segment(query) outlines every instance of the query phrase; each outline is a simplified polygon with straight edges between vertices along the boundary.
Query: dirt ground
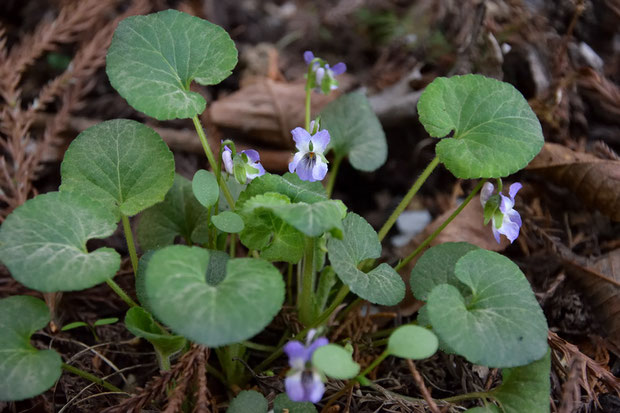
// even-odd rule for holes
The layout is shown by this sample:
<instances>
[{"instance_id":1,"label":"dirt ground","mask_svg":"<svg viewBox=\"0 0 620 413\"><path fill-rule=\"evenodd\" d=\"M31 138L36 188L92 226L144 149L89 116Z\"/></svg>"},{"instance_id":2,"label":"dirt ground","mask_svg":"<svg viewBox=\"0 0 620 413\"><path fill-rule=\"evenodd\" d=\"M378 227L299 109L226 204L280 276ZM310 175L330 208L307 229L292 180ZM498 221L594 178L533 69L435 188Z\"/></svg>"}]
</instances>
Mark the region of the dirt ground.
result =
<instances>
[{"instance_id":1,"label":"dirt ground","mask_svg":"<svg viewBox=\"0 0 620 413\"><path fill-rule=\"evenodd\" d=\"M60 162L67 146L85 128L107 119L131 118L155 128L173 149L178 172L188 177L207 163L189 120L158 122L132 109L111 87L104 70L105 53L119 18L173 7L216 23L228 31L239 49L240 61L232 76L216 87L194 87L209 101L202 118L213 146L225 137L258 150L268 172L284 173L294 150L289 130L303 122L303 52L310 49L330 62L347 62L339 93L364 88L386 132L389 150L387 163L374 173L361 173L343 162L333 195L378 229L434 154L434 143L417 119L415 104L425 86L438 76L478 73L511 83L524 95L541 121L546 143L540 155L525 169L509 179L523 184L516 206L524 220L522 234L514 244L497 244L481 226L480 211L471 211L450 225L438 242L467 241L502 253L516 262L528 278L549 322L549 342L553 350L551 412L620 412L620 126L620 0L230 0L147 1L143 0L82 0L80 5L68 0L3 0L0 8L0 132L3 158L0 167L0 219L37 193L56 190L60 183ZM77 412L126 411L148 400L157 401L144 411L176 411L196 389L190 386L184 395L169 391L167 387L209 356L209 351L196 347L174 362L172 372L161 373L149 344L134 338L121 323L97 327L98 341L86 328L61 332L58 327L75 320L91 322L104 317L123 317L127 306L104 285L80 292L48 294L44 297L53 312L52 324L32 340L40 348L51 346L78 367L95 374L136 395L131 402L66 373L54 387L42 395L17 403L0 403L0 412ZM356 387L323 411L380 412L425 412L425 405L393 397L389 391L416 398L422 397L405 361L389 358L371 375L385 391ZM458 356L439 354L416 365L436 399L485 390L499 383L498 370L474 366ZM410 321L421 304L410 298L395 308L380 309L380 316L364 316L363 305L335 323L329 340L350 338L360 353L362 367L380 352L366 345L369 334ZM441 167L433 174L408 209L427 211L436 223L473 189L475 182L458 180ZM283 390L284 357L273 365L274 377L257 375L247 385L271 399ZM121 230L105 244L124 254L123 268L116 280L133 295L131 267ZM383 259L390 264L407 255L430 233L429 229L397 246L387 240ZM273 345L283 328L299 328L287 307L256 341ZM220 383L208 376L208 412L225 411L230 394ZM43 296L19 284L0 267L0 297L21 294ZM334 380L327 385L326 401L344 386ZM316 113L336 95L313 101ZM457 412L459 408L445 404L442 411ZM402 272L408 278L411 266Z\"/></svg>"}]
</instances>

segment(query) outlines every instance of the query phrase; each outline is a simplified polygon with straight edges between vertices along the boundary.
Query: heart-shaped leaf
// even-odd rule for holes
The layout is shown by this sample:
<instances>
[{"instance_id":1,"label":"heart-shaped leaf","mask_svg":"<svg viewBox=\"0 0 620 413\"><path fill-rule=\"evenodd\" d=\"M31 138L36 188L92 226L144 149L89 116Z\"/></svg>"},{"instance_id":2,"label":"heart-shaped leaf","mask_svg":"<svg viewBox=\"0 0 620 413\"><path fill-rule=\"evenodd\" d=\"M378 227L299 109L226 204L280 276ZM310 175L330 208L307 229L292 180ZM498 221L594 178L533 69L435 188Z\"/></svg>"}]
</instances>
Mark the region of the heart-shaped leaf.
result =
<instances>
[{"instance_id":1,"label":"heart-shaped leaf","mask_svg":"<svg viewBox=\"0 0 620 413\"><path fill-rule=\"evenodd\" d=\"M192 182L177 174L174 179L174 183L166 195L164 201L149 208L141 214L137 230L138 241L143 250L157 249L172 244L177 236L182 236L186 242L193 241L192 234L199 224L205 217L201 216L206 210L195 197L192 190Z\"/></svg>"},{"instance_id":2,"label":"heart-shaped leaf","mask_svg":"<svg viewBox=\"0 0 620 413\"><path fill-rule=\"evenodd\" d=\"M426 251L417 262L411 273L410 282L411 288L415 297L420 300L426 301L429 293L436 286L442 284L450 284L460 289L463 295L467 294L470 288L459 282L454 273L454 269L457 261L468 252L477 249L477 246L464 242L454 243L448 242L433 247Z\"/></svg>"},{"instance_id":3,"label":"heart-shaped leaf","mask_svg":"<svg viewBox=\"0 0 620 413\"><path fill-rule=\"evenodd\" d=\"M442 139L436 146L436 153L442 163L458 178L491 178L507 176L525 167L542 148L544 141L540 124L536 116L522 95L510 84L479 75L471 75L437 78L427 86L418 103L419 118L430 136L442 138L454 130L454 137Z\"/></svg>"},{"instance_id":4,"label":"heart-shaped leaf","mask_svg":"<svg viewBox=\"0 0 620 413\"><path fill-rule=\"evenodd\" d=\"M325 374L330 377L343 380L354 378L359 372L361 366L352 359L352 354L343 347L335 344L328 344L318 348L312 355L312 365L317 368Z\"/></svg>"},{"instance_id":5,"label":"heart-shaped leaf","mask_svg":"<svg viewBox=\"0 0 620 413\"><path fill-rule=\"evenodd\" d=\"M331 139L329 147L333 149L336 157L348 156L349 161L354 168L364 171L374 171L384 164L387 158L387 145L384 132L378 119L371 107L368 100L363 92L354 92L340 96L340 97L326 106L321 113L321 128L329 131Z\"/></svg>"},{"instance_id":6,"label":"heart-shaped leaf","mask_svg":"<svg viewBox=\"0 0 620 413\"><path fill-rule=\"evenodd\" d=\"M246 201L257 195L273 192L287 196L293 203L298 202L313 203L328 200L324 186L319 182L310 182L301 180L296 174L286 173L282 176L267 173L259 177L255 178L241 194L237 202L237 208L241 208Z\"/></svg>"},{"instance_id":7,"label":"heart-shaped leaf","mask_svg":"<svg viewBox=\"0 0 620 413\"><path fill-rule=\"evenodd\" d=\"M218 201L220 189L215 176L211 172L201 169L196 172L192 180L192 190L197 200L205 207L210 207Z\"/></svg>"},{"instance_id":8,"label":"heart-shaped leaf","mask_svg":"<svg viewBox=\"0 0 620 413\"><path fill-rule=\"evenodd\" d=\"M38 330L46 326L50 319L49 311L44 301L28 296L13 296L0 300L0 366L0 401L16 401L33 397L49 389L58 379L62 372L61 368L62 360L59 354L52 350L38 350L30 344L30 336Z\"/></svg>"},{"instance_id":9,"label":"heart-shaped leaf","mask_svg":"<svg viewBox=\"0 0 620 413\"><path fill-rule=\"evenodd\" d=\"M291 400L286 393L281 393L275 397L274 402L273 413L315 413L317 412L316 408L313 403L309 402L296 402Z\"/></svg>"},{"instance_id":10,"label":"heart-shaped leaf","mask_svg":"<svg viewBox=\"0 0 620 413\"><path fill-rule=\"evenodd\" d=\"M547 351L546 355L539 360L533 362L528 365L502 370L502 384L491 392L491 396L501 403L503 413L519 413L523 412L534 413L548 413L550 410L549 400L550 388L550 351Z\"/></svg>"},{"instance_id":11,"label":"heart-shaped leaf","mask_svg":"<svg viewBox=\"0 0 620 413\"><path fill-rule=\"evenodd\" d=\"M255 413L267 413L268 409L268 403L264 396L258 392L253 390L247 390L239 393L231 402L225 413L246 413L250 412Z\"/></svg>"},{"instance_id":12,"label":"heart-shaped leaf","mask_svg":"<svg viewBox=\"0 0 620 413\"><path fill-rule=\"evenodd\" d=\"M241 232L244 228L244 223L242 218L237 214L233 212L229 211L224 211L217 215L211 217L211 220L215 227L221 231L227 233L237 233Z\"/></svg>"},{"instance_id":13,"label":"heart-shaped leaf","mask_svg":"<svg viewBox=\"0 0 620 413\"><path fill-rule=\"evenodd\" d=\"M67 150L61 167L62 183L60 190L78 192L104 204L117 215L119 221L121 213L130 217L163 200L174 181L174 162L173 155L159 135L147 126L132 120L118 119L104 122L91 127L80 133Z\"/></svg>"},{"instance_id":14,"label":"heart-shaped leaf","mask_svg":"<svg viewBox=\"0 0 620 413\"><path fill-rule=\"evenodd\" d=\"M132 107L148 115L160 120L179 118L191 118L203 112L206 102L200 94L190 91L191 81L204 85L213 85L219 83L230 75L237 62L237 50L229 35L220 27L202 19L174 10L167 10L144 16L134 16L124 19L118 26L107 54L106 69L111 84Z\"/></svg>"},{"instance_id":15,"label":"heart-shaped leaf","mask_svg":"<svg viewBox=\"0 0 620 413\"><path fill-rule=\"evenodd\" d=\"M268 205L276 205L289 204L290 200L284 195L276 193L265 193L254 197L244 203L240 213L244 218L246 225L240 236L241 241L247 248L259 250L262 258L271 261L284 261L297 264L303 255L304 235L270 211L264 207Z\"/></svg>"},{"instance_id":16,"label":"heart-shaped leaf","mask_svg":"<svg viewBox=\"0 0 620 413\"><path fill-rule=\"evenodd\" d=\"M141 307L131 307L128 311L125 317L125 324L128 330L136 336L143 338L150 342L161 356L167 358L171 355L179 351L185 346L186 340L184 337L171 335L165 331L158 325L150 314Z\"/></svg>"},{"instance_id":17,"label":"heart-shaped leaf","mask_svg":"<svg viewBox=\"0 0 620 413\"><path fill-rule=\"evenodd\" d=\"M91 287L113 277L120 266L120 255L111 248L102 248L89 253L85 244L91 238L104 238L113 234L117 226L114 214L98 203L76 193L52 192L37 196L16 209L7 217L0 229L0 259L9 269L14 278L28 287L43 292L66 291L80 290Z\"/></svg>"},{"instance_id":18,"label":"heart-shaped leaf","mask_svg":"<svg viewBox=\"0 0 620 413\"><path fill-rule=\"evenodd\" d=\"M151 258L146 271L145 288L149 304L155 316L175 332L201 344L211 347L215 347L238 342L249 338L260 332L273 318L281 307L284 300L284 284L280 272L271 264L263 260L247 258L229 260L226 265L226 277L216 285L208 284L206 278L211 253L203 248L174 245L156 251Z\"/></svg>"},{"instance_id":19,"label":"heart-shaped leaf","mask_svg":"<svg viewBox=\"0 0 620 413\"><path fill-rule=\"evenodd\" d=\"M547 325L545 317L524 275L511 260L494 252L478 249L469 252L459 259L455 267L456 278L470 288L471 296L464 298L458 289L448 284L441 284L433 288L427 299L428 315L434 331L449 347L473 363L494 367L510 367L524 365L543 357L547 349Z\"/></svg>"},{"instance_id":20,"label":"heart-shaped leaf","mask_svg":"<svg viewBox=\"0 0 620 413\"><path fill-rule=\"evenodd\" d=\"M328 255L333 268L342 282L348 286L350 290L362 298L376 304L387 305L395 305L403 299L405 294L405 285L400 276L393 268L384 263L367 273L358 269L358 265L364 260L379 258L381 254L381 245L375 231L365 219L354 213L349 213L343 222L344 230L343 240L333 238L328 241Z\"/></svg>"},{"instance_id":21,"label":"heart-shaped leaf","mask_svg":"<svg viewBox=\"0 0 620 413\"><path fill-rule=\"evenodd\" d=\"M427 358L433 355L438 350L438 340L435 334L431 331L422 327L411 325L406 325L398 328L389 337L387 349L391 355L402 358L418 360Z\"/></svg>"}]
</instances>

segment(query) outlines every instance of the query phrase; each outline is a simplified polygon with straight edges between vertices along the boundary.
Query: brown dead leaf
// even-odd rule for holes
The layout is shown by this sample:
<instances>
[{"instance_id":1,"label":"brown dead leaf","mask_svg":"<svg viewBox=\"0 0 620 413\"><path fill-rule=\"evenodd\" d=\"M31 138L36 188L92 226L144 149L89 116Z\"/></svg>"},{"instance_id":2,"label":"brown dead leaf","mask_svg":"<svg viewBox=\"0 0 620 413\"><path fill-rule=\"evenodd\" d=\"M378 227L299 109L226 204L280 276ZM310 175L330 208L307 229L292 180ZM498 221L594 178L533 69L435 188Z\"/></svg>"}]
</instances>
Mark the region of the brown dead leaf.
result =
<instances>
[{"instance_id":1,"label":"brown dead leaf","mask_svg":"<svg viewBox=\"0 0 620 413\"><path fill-rule=\"evenodd\" d=\"M561 145L550 143L545 143L544 147L535 159L526 168L547 177L556 184L562 185L570 189L587 205L598 209L615 221L620 221L620 161L601 159L589 154L576 152Z\"/></svg>"},{"instance_id":2,"label":"brown dead leaf","mask_svg":"<svg viewBox=\"0 0 620 413\"><path fill-rule=\"evenodd\" d=\"M567 275L581 286L581 290L604 327L608 339L612 343L616 353L620 350L620 249L616 249L591 263L585 263L583 259L571 259L562 254Z\"/></svg>"},{"instance_id":3,"label":"brown dead leaf","mask_svg":"<svg viewBox=\"0 0 620 413\"><path fill-rule=\"evenodd\" d=\"M240 130L264 143L281 148L291 148L293 143L290 133L291 129L304 124L305 89L303 83L289 83L276 81L266 78L247 84L235 93L219 99L210 106L210 119L218 127L229 128ZM350 82L350 77L343 75L338 78L341 88L333 93L326 95L313 92L312 99L312 115L316 116L324 106L338 97Z\"/></svg>"}]
</instances>

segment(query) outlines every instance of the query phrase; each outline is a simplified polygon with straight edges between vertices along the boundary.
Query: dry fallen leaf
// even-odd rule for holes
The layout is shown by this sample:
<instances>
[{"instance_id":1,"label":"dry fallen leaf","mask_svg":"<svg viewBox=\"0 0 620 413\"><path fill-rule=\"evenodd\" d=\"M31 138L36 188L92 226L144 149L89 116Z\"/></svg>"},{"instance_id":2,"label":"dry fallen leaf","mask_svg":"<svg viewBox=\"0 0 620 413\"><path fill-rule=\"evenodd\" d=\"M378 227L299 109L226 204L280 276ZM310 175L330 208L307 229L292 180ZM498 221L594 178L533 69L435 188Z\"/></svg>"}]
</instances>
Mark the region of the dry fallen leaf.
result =
<instances>
[{"instance_id":1,"label":"dry fallen leaf","mask_svg":"<svg viewBox=\"0 0 620 413\"><path fill-rule=\"evenodd\" d=\"M601 159L589 154L576 152L561 145L550 143L545 143L544 147L536 158L528 165L527 169L542 174L557 184L565 186L570 189L587 205L598 209L615 221L620 221L620 161Z\"/></svg>"},{"instance_id":2,"label":"dry fallen leaf","mask_svg":"<svg viewBox=\"0 0 620 413\"><path fill-rule=\"evenodd\" d=\"M620 349L620 249L617 249L599 258L594 263L585 263L583 259L579 260L569 258L562 254L564 266L568 276L580 285L582 292L603 326L608 338L616 350Z\"/></svg>"}]
</instances>

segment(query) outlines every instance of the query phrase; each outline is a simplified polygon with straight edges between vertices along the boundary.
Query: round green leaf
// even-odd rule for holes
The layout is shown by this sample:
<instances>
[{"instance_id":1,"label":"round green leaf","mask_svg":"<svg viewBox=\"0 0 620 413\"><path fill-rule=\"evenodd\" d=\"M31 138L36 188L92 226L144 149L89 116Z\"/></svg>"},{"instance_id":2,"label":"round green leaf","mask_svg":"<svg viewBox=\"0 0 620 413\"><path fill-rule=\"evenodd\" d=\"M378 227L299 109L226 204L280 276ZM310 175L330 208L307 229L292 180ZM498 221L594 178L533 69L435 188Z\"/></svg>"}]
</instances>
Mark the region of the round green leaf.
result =
<instances>
[{"instance_id":1,"label":"round green leaf","mask_svg":"<svg viewBox=\"0 0 620 413\"><path fill-rule=\"evenodd\" d=\"M71 144L67 150L61 167L62 183L60 190L78 192L104 204L120 218L120 213L130 217L163 200L174 181L174 162L173 155L159 135L147 126L133 120L117 119L98 124L83 131Z\"/></svg>"},{"instance_id":2,"label":"round green leaf","mask_svg":"<svg viewBox=\"0 0 620 413\"><path fill-rule=\"evenodd\" d=\"M458 289L451 285L443 284L436 286L427 297L428 315L435 332L449 347L473 363L494 367L510 367L524 365L543 357L547 349L547 325L545 317L524 275L511 260L494 252L478 249L467 253L456 263L455 276L471 290L471 296L464 298Z\"/></svg>"},{"instance_id":3,"label":"round green leaf","mask_svg":"<svg viewBox=\"0 0 620 413\"><path fill-rule=\"evenodd\" d=\"M194 230L200 225L201 219L206 219L200 215L207 210L196 200L192 191L192 186L189 180L177 174L174 179L173 185L165 196L164 201L149 208L142 213L137 228L137 239L143 250L156 249L173 244L176 237L181 236L188 242L193 241L192 235Z\"/></svg>"},{"instance_id":4,"label":"round green leaf","mask_svg":"<svg viewBox=\"0 0 620 413\"><path fill-rule=\"evenodd\" d=\"M468 288L458 281L454 274L454 268L458 260L468 252L477 249L477 246L464 242L453 243L449 242L435 246L426 251L420 258L411 272L410 283L412 292L417 299L426 301L429 293L436 286L442 284L449 284L459 288L464 295L468 292Z\"/></svg>"},{"instance_id":5,"label":"round green leaf","mask_svg":"<svg viewBox=\"0 0 620 413\"><path fill-rule=\"evenodd\" d=\"M146 272L145 288L150 308L156 317L177 333L206 346L215 347L238 342L249 338L260 332L270 322L280 309L284 300L284 285L281 274L273 265L263 260L247 258L229 260L226 265L226 277L216 285L207 284L206 276L211 253L203 248L176 245L166 247L155 252L149 262Z\"/></svg>"},{"instance_id":6,"label":"round green leaf","mask_svg":"<svg viewBox=\"0 0 620 413\"><path fill-rule=\"evenodd\" d=\"M184 337L171 335L165 331L156 323L151 314L140 307L131 307L128 311L125 317L125 324L127 329L134 335L145 339L150 342L163 357L167 357L181 350L185 345L186 341Z\"/></svg>"},{"instance_id":7,"label":"round green leaf","mask_svg":"<svg viewBox=\"0 0 620 413\"><path fill-rule=\"evenodd\" d=\"M388 352L392 355L402 358L418 360L427 358L433 355L438 350L438 340L435 334L431 331L422 327L411 325L406 325L398 328L390 335L388 342Z\"/></svg>"},{"instance_id":8,"label":"round green leaf","mask_svg":"<svg viewBox=\"0 0 620 413\"><path fill-rule=\"evenodd\" d=\"M340 97L326 106L321 113L321 128L329 131L331 139L329 147L333 149L336 157L348 156L349 161L354 168L363 171L374 171L384 164L387 158L387 144L384 132L378 119L371 107L368 100L363 92L354 92L340 96Z\"/></svg>"},{"instance_id":9,"label":"round green leaf","mask_svg":"<svg viewBox=\"0 0 620 413\"><path fill-rule=\"evenodd\" d=\"M268 403L264 396L255 390L241 391L231 402L226 412L229 413L267 413L268 409Z\"/></svg>"},{"instance_id":10,"label":"round green leaf","mask_svg":"<svg viewBox=\"0 0 620 413\"><path fill-rule=\"evenodd\" d=\"M309 204L304 202L300 202L288 204L274 205L268 207L275 215L301 232L310 237L318 237L329 231L335 237L342 238L342 221L346 213L346 206L339 200L327 200Z\"/></svg>"},{"instance_id":11,"label":"round green leaf","mask_svg":"<svg viewBox=\"0 0 620 413\"><path fill-rule=\"evenodd\" d=\"M543 146L544 139L539 121L523 96L510 84L479 75L471 75L437 78L427 86L418 103L418 112L422 123L429 134L434 137L443 137L454 131L453 137L442 139L436 146L437 155L442 163L457 177L466 179L483 177L490 178L507 176L523 168L536 156Z\"/></svg>"},{"instance_id":12,"label":"round green leaf","mask_svg":"<svg viewBox=\"0 0 620 413\"><path fill-rule=\"evenodd\" d=\"M379 258L381 254L381 245L375 231L365 219L354 213L349 213L343 221L344 233L342 241L331 237L327 246L330 261L334 270L343 283L348 286L350 290L362 298L376 304L385 305L395 305L403 299L405 294L405 285L399 274L391 267L384 262L367 274L357 268L363 260Z\"/></svg>"},{"instance_id":13,"label":"round green leaf","mask_svg":"<svg viewBox=\"0 0 620 413\"><path fill-rule=\"evenodd\" d=\"M167 10L144 16L134 16L124 19L118 26L107 54L106 69L111 84L132 107L148 115L160 120L179 118L190 118L203 112L206 102L200 94L190 91L191 81L204 85L213 85L219 83L230 75L237 62L237 50L229 35L220 27L202 19L174 10Z\"/></svg>"},{"instance_id":14,"label":"round green leaf","mask_svg":"<svg viewBox=\"0 0 620 413\"><path fill-rule=\"evenodd\" d=\"M353 361L351 353L341 346L334 344L328 344L317 349L312 356L312 365L317 368L325 374L330 377L343 380L350 379L356 376L360 370L359 364Z\"/></svg>"},{"instance_id":15,"label":"round green leaf","mask_svg":"<svg viewBox=\"0 0 620 413\"><path fill-rule=\"evenodd\" d=\"M313 403L309 402L297 402L291 401L286 393L281 393L275 397L274 402L273 412L276 413L315 413L317 412L316 408Z\"/></svg>"},{"instance_id":16,"label":"round green leaf","mask_svg":"<svg viewBox=\"0 0 620 413\"><path fill-rule=\"evenodd\" d=\"M220 188L215 177L211 172L201 169L196 172L192 180L192 188L195 198L205 207L210 207L218 201Z\"/></svg>"},{"instance_id":17,"label":"round green leaf","mask_svg":"<svg viewBox=\"0 0 620 413\"><path fill-rule=\"evenodd\" d=\"M491 396L500 403L504 413L519 413L523 412L534 413L549 413L550 409L549 402L549 395L551 390L550 381L550 370L551 360L550 351L547 351L546 355L540 359L529 364L528 365L502 370L502 384L491 392ZM492 410L493 411L500 411L500 409Z\"/></svg>"},{"instance_id":18,"label":"round green leaf","mask_svg":"<svg viewBox=\"0 0 620 413\"><path fill-rule=\"evenodd\" d=\"M14 296L0 299L0 365L0 401L15 401L30 398L42 393L51 387L58 379L62 372L61 368L62 360L59 354L52 350L38 350L30 344L30 336L38 330L46 326L50 319L49 311L44 301L28 296Z\"/></svg>"},{"instance_id":19,"label":"round green leaf","mask_svg":"<svg viewBox=\"0 0 620 413\"><path fill-rule=\"evenodd\" d=\"M211 217L211 220L215 227L221 231L227 233L237 233L241 232L244 228L244 223L242 218L237 214L233 212L229 211L225 211L217 215Z\"/></svg>"},{"instance_id":20,"label":"round green leaf","mask_svg":"<svg viewBox=\"0 0 620 413\"><path fill-rule=\"evenodd\" d=\"M15 279L30 288L44 292L80 290L91 287L113 277L120 266L120 255L111 248L102 248L91 252L87 252L86 243L91 238L104 238L111 235L117 228L115 216L100 204L78 194L62 192L52 192L35 197L16 209L8 216L0 229L0 259L8 268Z\"/></svg>"}]
</instances>

